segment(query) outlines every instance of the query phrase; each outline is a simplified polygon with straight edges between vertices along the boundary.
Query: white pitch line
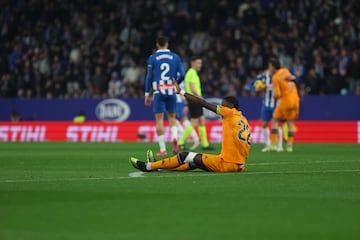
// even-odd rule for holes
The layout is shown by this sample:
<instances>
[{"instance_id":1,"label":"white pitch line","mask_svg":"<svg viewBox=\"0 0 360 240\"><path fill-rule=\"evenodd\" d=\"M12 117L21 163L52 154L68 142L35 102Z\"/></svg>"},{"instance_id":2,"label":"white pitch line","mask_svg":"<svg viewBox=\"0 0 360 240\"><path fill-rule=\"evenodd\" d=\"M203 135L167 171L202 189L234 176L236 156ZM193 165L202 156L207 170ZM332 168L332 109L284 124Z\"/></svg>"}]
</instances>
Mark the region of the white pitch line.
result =
<instances>
[{"instance_id":1,"label":"white pitch line","mask_svg":"<svg viewBox=\"0 0 360 240\"><path fill-rule=\"evenodd\" d=\"M143 176L144 172L133 172L128 174L130 178L131 177L135 178L140 177L145 177Z\"/></svg>"},{"instance_id":2,"label":"white pitch line","mask_svg":"<svg viewBox=\"0 0 360 240\"><path fill-rule=\"evenodd\" d=\"M301 162L294 161L292 162L271 162L253 163L246 163L246 166L253 166L270 165L280 165L297 164L315 164L332 163L343 163L356 162L360 162L360 160L336 160L337 161L333 160L329 161L319 161Z\"/></svg>"},{"instance_id":3,"label":"white pitch line","mask_svg":"<svg viewBox=\"0 0 360 240\"><path fill-rule=\"evenodd\" d=\"M280 162L274 162L268 161L270 162L252 163L246 163L246 166L251 166L270 165L281 165L298 164L317 164L336 163L345 163L356 162L360 162L360 160L335 160L325 161L327 160L321 161L317 160L311 161L312 160L309 160L305 161L298 161Z\"/></svg>"},{"instance_id":4,"label":"white pitch line","mask_svg":"<svg viewBox=\"0 0 360 240\"><path fill-rule=\"evenodd\" d=\"M341 170L327 170L305 171L280 171L258 172L254 172L232 173L217 173L201 172L190 174L182 174L180 173L176 174L170 173L163 175L151 175L155 173L150 173L146 176L150 178L162 178L185 177L203 177L216 176L220 176L239 175L237 176L246 175L263 175L286 174L313 174L320 173L318 174L337 173L360 173L360 169L345 169ZM91 177L93 178L75 178L53 179L16 179L0 180L0 183L29 183L33 182L37 183L46 182L50 182L73 181L78 181L115 180L130 179L139 178L138 176L143 174L145 173L139 172L142 174L135 174L138 177L134 177L134 174L126 176L97 178Z\"/></svg>"}]
</instances>

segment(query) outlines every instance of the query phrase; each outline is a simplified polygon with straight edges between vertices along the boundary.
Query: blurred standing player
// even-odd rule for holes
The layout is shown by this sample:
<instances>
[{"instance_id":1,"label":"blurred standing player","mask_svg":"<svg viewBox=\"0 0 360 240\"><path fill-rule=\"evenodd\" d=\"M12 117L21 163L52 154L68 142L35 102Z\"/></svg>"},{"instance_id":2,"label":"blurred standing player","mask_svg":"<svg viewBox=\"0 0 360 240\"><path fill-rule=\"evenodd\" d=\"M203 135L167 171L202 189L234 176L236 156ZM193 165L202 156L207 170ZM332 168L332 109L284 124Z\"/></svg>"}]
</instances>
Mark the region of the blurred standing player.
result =
<instances>
[{"instance_id":1,"label":"blurred standing player","mask_svg":"<svg viewBox=\"0 0 360 240\"><path fill-rule=\"evenodd\" d=\"M173 82L173 78L181 82L185 74L180 57L168 49L168 39L162 36L158 38L156 43L157 51L148 58L147 73L145 83L145 105L150 106L153 100L152 108L155 115L156 125L156 130L160 151L155 155L160 156L166 156L167 154L164 133L164 114L166 111L171 131L172 149L174 153L178 153L178 147L177 143L178 135L176 123L176 93ZM153 91L153 96L150 95L151 87Z\"/></svg>"},{"instance_id":2,"label":"blurred standing player","mask_svg":"<svg viewBox=\"0 0 360 240\"><path fill-rule=\"evenodd\" d=\"M188 107L185 99L183 95L177 94L177 112L176 114L178 131L179 135L183 135L184 130L184 126L186 128L191 125L191 124L188 118ZM190 134L193 140L193 144L190 148L190 150L194 150L200 144L198 135L194 128L192 128L193 130ZM180 84L180 88L184 88L184 81Z\"/></svg>"},{"instance_id":3,"label":"blurred standing player","mask_svg":"<svg viewBox=\"0 0 360 240\"><path fill-rule=\"evenodd\" d=\"M269 68L262 73L257 76L249 82L247 86L249 90L253 91L262 92L262 98L261 116L262 132L265 143L265 147L262 150L262 152L266 152L270 150L271 143L270 136L269 123L271 122L276 103L276 100L273 95L272 77L270 73ZM283 146L282 132L280 127L279 132L277 144L277 152L283 152Z\"/></svg>"},{"instance_id":4,"label":"blurred standing player","mask_svg":"<svg viewBox=\"0 0 360 240\"><path fill-rule=\"evenodd\" d=\"M290 71L286 68L282 68L278 59L272 58L269 63L269 67L270 73L273 73L272 79L273 83L274 98L278 100L276 107L273 114L272 126L271 137L271 151L276 151L276 146L275 144L279 134L279 123L282 119L287 123L288 129L288 135L286 151L291 152L293 151L294 131L295 131L294 120L298 117L299 109L299 101L300 101L297 89L295 82L296 77L290 73Z\"/></svg>"},{"instance_id":5,"label":"blurred standing player","mask_svg":"<svg viewBox=\"0 0 360 240\"><path fill-rule=\"evenodd\" d=\"M197 126L199 132L201 144L203 150L214 150L214 148L210 146L207 137L205 122L205 117L203 113L203 107L196 103L192 102L188 102L189 111L190 115L190 119L191 125L189 125L185 128L184 132L178 142L180 150L185 150L185 143L188 137L194 130ZM198 56L191 57L191 66L186 73L184 81L185 81L185 88L186 92L198 97L202 98L202 94L200 78L198 74L202 67L202 58Z\"/></svg>"}]
</instances>

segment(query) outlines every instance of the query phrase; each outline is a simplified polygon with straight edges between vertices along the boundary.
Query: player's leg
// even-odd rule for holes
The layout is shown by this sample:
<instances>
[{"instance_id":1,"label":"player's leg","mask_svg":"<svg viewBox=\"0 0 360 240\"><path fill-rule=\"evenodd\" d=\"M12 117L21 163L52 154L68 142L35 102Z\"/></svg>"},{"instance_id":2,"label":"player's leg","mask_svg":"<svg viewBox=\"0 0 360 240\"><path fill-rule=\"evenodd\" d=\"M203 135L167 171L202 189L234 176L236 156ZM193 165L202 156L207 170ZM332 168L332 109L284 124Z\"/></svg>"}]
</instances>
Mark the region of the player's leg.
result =
<instances>
[{"instance_id":1,"label":"player's leg","mask_svg":"<svg viewBox=\"0 0 360 240\"><path fill-rule=\"evenodd\" d=\"M284 118L282 112L282 105L280 104L278 104L275 109L273 113L273 115L271 127L271 135L270 137L271 141L271 145L270 150L272 151L276 151L277 149L276 143L278 139L279 135L279 124L281 120L282 119Z\"/></svg>"},{"instance_id":2,"label":"player's leg","mask_svg":"<svg viewBox=\"0 0 360 240\"><path fill-rule=\"evenodd\" d=\"M265 144L265 148L263 150L266 148L269 148L271 144L270 135L270 131L268 127L268 123L270 122L267 121L263 121L261 122L262 128L262 133L264 140Z\"/></svg>"},{"instance_id":3,"label":"player's leg","mask_svg":"<svg viewBox=\"0 0 360 240\"><path fill-rule=\"evenodd\" d=\"M199 137L195 129L191 124L189 120L187 118L183 120L183 124L185 128L191 129L190 135L193 141L193 144L190 148L190 150L193 150L200 144Z\"/></svg>"},{"instance_id":4,"label":"player's leg","mask_svg":"<svg viewBox=\"0 0 360 240\"><path fill-rule=\"evenodd\" d=\"M220 156L221 155L205 154L205 153L201 155L201 161L196 162L196 166L203 169L204 170L212 172L240 172L244 170L245 166L244 164L229 163L225 162L224 161ZM200 167L200 163L201 165L203 167Z\"/></svg>"},{"instance_id":5,"label":"player's leg","mask_svg":"<svg viewBox=\"0 0 360 240\"><path fill-rule=\"evenodd\" d=\"M287 121L288 129L288 136L286 150L288 152L292 152L293 150L294 134L294 122L293 120L289 120Z\"/></svg>"},{"instance_id":6,"label":"player's leg","mask_svg":"<svg viewBox=\"0 0 360 240\"><path fill-rule=\"evenodd\" d=\"M209 144L207 136L207 132L205 122L205 116L203 115L202 114L199 118L199 132L202 148L204 150L213 150L213 149Z\"/></svg>"},{"instance_id":7,"label":"player's leg","mask_svg":"<svg viewBox=\"0 0 360 240\"><path fill-rule=\"evenodd\" d=\"M189 111L191 119L191 124L189 124L186 126L184 131L178 142L178 143L180 150L184 150L185 148L185 143L189 136L191 135L193 131L195 131L193 123L193 119L196 119L198 114L197 115L197 110L196 110L198 106L192 103L189 103L188 106Z\"/></svg>"},{"instance_id":8,"label":"player's leg","mask_svg":"<svg viewBox=\"0 0 360 240\"><path fill-rule=\"evenodd\" d=\"M178 130L176 122L176 113L168 113L168 117L171 133L172 148L173 154L176 154L178 151Z\"/></svg>"},{"instance_id":9,"label":"player's leg","mask_svg":"<svg viewBox=\"0 0 360 240\"><path fill-rule=\"evenodd\" d=\"M188 138L195 130L194 125L190 123L191 124L186 123L184 125L186 124L186 126L183 133L179 139L178 144L180 148L180 150L184 150L185 148L185 144Z\"/></svg>"},{"instance_id":10,"label":"player's leg","mask_svg":"<svg viewBox=\"0 0 360 240\"><path fill-rule=\"evenodd\" d=\"M154 94L153 99L153 104L152 106L154 114L155 114L156 128L157 139L160 149L159 153L156 154L159 156L165 156L167 155L165 142L164 131L164 113L166 110L164 100L160 94Z\"/></svg>"},{"instance_id":11,"label":"player's leg","mask_svg":"<svg viewBox=\"0 0 360 240\"><path fill-rule=\"evenodd\" d=\"M178 130L176 122L176 117L177 105L176 96L174 95L170 96L168 96L166 101L165 103L168 119L171 133L171 137L172 147L173 154L176 154L178 151Z\"/></svg>"},{"instance_id":12,"label":"player's leg","mask_svg":"<svg viewBox=\"0 0 360 240\"><path fill-rule=\"evenodd\" d=\"M184 104L184 106L182 114L182 121L183 125L185 128L189 126L191 124L188 118L189 110L189 109L188 105ZM200 144L199 139L199 137L196 130L194 129L193 129L190 134L191 137L193 141L193 145L190 148L190 150L192 150L196 149L199 144Z\"/></svg>"},{"instance_id":13,"label":"player's leg","mask_svg":"<svg viewBox=\"0 0 360 240\"><path fill-rule=\"evenodd\" d=\"M294 135L295 131L295 126L294 122L297 117L298 117L299 109L299 104L297 103L296 102L295 107L289 108L288 112L287 113L288 136L287 143L286 151L288 152L292 152L293 150Z\"/></svg>"},{"instance_id":14,"label":"player's leg","mask_svg":"<svg viewBox=\"0 0 360 240\"><path fill-rule=\"evenodd\" d=\"M177 119L176 122L177 127L178 131L178 136L181 136L184 131L184 124L183 126L182 121Z\"/></svg>"},{"instance_id":15,"label":"player's leg","mask_svg":"<svg viewBox=\"0 0 360 240\"><path fill-rule=\"evenodd\" d=\"M201 159L202 158L200 153L188 152L181 152L181 153L174 155L171 157L160 160L153 162L151 162L141 161L135 158L130 158L130 163L136 168L144 172L148 172L157 170L161 169L176 170L181 170L178 167L184 166L183 171L185 170L189 170L197 168L200 168L206 170L203 165ZM184 168L187 166L189 168Z\"/></svg>"},{"instance_id":16,"label":"player's leg","mask_svg":"<svg viewBox=\"0 0 360 240\"><path fill-rule=\"evenodd\" d=\"M167 154L166 150L166 146L164 134L164 113L155 113L156 127L157 138L160 150L157 154L157 156L164 156Z\"/></svg>"},{"instance_id":17,"label":"player's leg","mask_svg":"<svg viewBox=\"0 0 360 240\"><path fill-rule=\"evenodd\" d=\"M282 130L283 128L283 135L285 142L286 143L287 143L288 137L288 125L286 121L283 123Z\"/></svg>"},{"instance_id":18,"label":"player's leg","mask_svg":"<svg viewBox=\"0 0 360 240\"><path fill-rule=\"evenodd\" d=\"M240 164L230 163L226 163L221 159L219 155L205 154L198 153L192 152L182 152L169 158L167 158L153 162L145 161L141 161L135 158L130 158L130 163L136 168L144 172L148 172L155 171L161 169L165 169L175 171L186 171L198 168L206 171L215 172L239 172L244 169L244 165Z\"/></svg>"},{"instance_id":19,"label":"player's leg","mask_svg":"<svg viewBox=\"0 0 360 240\"><path fill-rule=\"evenodd\" d=\"M277 146L277 152L282 152L284 151L283 146L283 132L281 127L279 125L278 129L278 133Z\"/></svg>"},{"instance_id":20,"label":"player's leg","mask_svg":"<svg viewBox=\"0 0 360 240\"><path fill-rule=\"evenodd\" d=\"M177 102L176 113L176 123L178 131L178 136L181 136L183 134L184 128L183 122L186 117L184 115L184 102Z\"/></svg>"},{"instance_id":21,"label":"player's leg","mask_svg":"<svg viewBox=\"0 0 360 240\"><path fill-rule=\"evenodd\" d=\"M270 138L270 131L268 125L272 118L273 110L272 108L267 108L263 105L261 109L261 118L262 134L264 139L265 145L265 146L262 150L262 152L266 152L270 150L271 141Z\"/></svg>"},{"instance_id":22,"label":"player's leg","mask_svg":"<svg viewBox=\"0 0 360 240\"><path fill-rule=\"evenodd\" d=\"M271 145L270 150L272 151L276 151L277 148L276 143L278 139L279 135L279 125L280 119L278 118L273 118L272 122L271 137Z\"/></svg>"}]
</instances>

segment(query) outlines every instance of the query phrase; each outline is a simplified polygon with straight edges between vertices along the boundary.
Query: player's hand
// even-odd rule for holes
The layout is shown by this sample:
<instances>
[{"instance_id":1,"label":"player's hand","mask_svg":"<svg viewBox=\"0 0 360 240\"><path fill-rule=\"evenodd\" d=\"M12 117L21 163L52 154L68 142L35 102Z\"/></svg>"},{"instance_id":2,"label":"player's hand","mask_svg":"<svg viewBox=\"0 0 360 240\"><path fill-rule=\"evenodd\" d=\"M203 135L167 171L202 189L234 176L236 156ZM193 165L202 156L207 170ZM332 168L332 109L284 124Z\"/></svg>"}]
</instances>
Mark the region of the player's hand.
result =
<instances>
[{"instance_id":1,"label":"player's hand","mask_svg":"<svg viewBox=\"0 0 360 240\"><path fill-rule=\"evenodd\" d=\"M150 106L152 102L152 96L148 95L150 96L146 96L145 99L145 104L146 106Z\"/></svg>"},{"instance_id":2,"label":"player's hand","mask_svg":"<svg viewBox=\"0 0 360 240\"><path fill-rule=\"evenodd\" d=\"M296 79L297 78L293 75L290 75L285 78L287 81L295 81Z\"/></svg>"},{"instance_id":3,"label":"player's hand","mask_svg":"<svg viewBox=\"0 0 360 240\"><path fill-rule=\"evenodd\" d=\"M179 94L181 90L180 86L178 84L176 79L173 79L173 83L176 89L176 93Z\"/></svg>"}]
</instances>

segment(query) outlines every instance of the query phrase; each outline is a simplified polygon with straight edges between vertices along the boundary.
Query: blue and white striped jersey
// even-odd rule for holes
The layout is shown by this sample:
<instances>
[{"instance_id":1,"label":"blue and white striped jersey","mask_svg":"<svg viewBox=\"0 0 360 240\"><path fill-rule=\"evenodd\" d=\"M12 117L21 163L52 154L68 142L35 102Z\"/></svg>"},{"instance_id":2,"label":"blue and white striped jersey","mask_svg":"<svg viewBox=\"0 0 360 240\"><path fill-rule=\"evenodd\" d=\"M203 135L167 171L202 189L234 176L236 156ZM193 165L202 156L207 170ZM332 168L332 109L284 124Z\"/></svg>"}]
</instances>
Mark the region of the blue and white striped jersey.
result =
<instances>
[{"instance_id":1,"label":"blue and white striped jersey","mask_svg":"<svg viewBox=\"0 0 360 240\"><path fill-rule=\"evenodd\" d=\"M258 80L259 80L263 81L266 85L267 86L263 94L263 105L268 108L275 108L276 104L276 101L273 96L272 79L272 78L268 72L269 71L265 71L265 72L260 74L253 79L249 82L247 87L251 90L253 91L255 90L254 83Z\"/></svg>"},{"instance_id":2,"label":"blue and white striped jersey","mask_svg":"<svg viewBox=\"0 0 360 240\"><path fill-rule=\"evenodd\" d=\"M171 52L171 51L167 49L165 50L159 50L155 53L150 56L148 60L146 80L145 83L145 94L149 94L152 86L154 94L160 93L163 95L174 95L175 91L173 83L173 79L177 79L179 82L183 80L185 73L180 57L175 53Z\"/></svg>"}]
</instances>

